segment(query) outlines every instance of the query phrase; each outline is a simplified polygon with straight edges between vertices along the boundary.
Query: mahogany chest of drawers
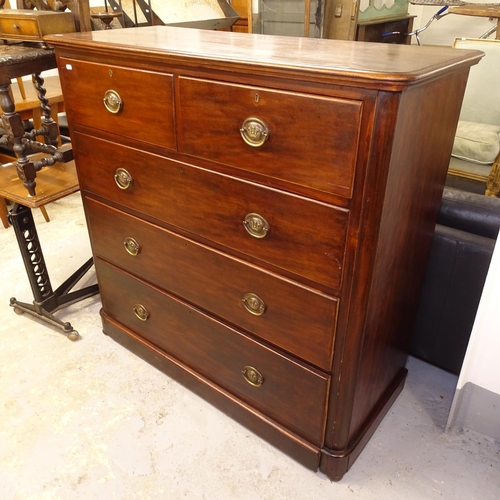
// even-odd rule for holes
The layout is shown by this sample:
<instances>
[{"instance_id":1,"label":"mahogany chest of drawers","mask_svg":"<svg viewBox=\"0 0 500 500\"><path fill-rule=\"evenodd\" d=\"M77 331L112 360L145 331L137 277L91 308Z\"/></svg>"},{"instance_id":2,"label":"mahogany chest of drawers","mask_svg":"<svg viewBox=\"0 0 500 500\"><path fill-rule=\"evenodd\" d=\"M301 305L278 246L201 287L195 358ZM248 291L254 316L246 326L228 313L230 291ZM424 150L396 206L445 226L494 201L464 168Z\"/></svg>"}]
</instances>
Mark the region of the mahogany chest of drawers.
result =
<instances>
[{"instance_id":1,"label":"mahogany chest of drawers","mask_svg":"<svg viewBox=\"0 0 500 500\"><path fill-rule=\"evenodd\" d=\"M101 295L104 332L197 393L311 469L321 469L332 479L339 480L351 465L404 385L407 347L469 68L481 58L481 52L351 42L274 37L163 27L154 27L47 37L55 46Z\"/></svg>"}]
</instances>

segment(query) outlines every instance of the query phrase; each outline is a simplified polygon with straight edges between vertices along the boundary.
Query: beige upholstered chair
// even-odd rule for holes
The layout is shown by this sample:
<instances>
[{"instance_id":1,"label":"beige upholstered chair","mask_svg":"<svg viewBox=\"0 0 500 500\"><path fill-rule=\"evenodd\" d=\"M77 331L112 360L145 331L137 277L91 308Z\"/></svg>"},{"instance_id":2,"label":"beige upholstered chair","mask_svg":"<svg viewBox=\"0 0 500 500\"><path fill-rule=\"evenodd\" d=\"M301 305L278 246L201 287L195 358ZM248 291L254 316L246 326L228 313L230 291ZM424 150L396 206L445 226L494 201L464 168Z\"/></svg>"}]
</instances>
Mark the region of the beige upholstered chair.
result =
<instances>
[{"instance_id":1,"label":"beige upholstered chair","mask_svg":"<svg viewBox=\"0 0 500 500\"><path fill-rule=\"evenodd\" d=\"M477 49L483 51L485 55L478 65L472 67L467 85L449 168L449 174L485 182L485 194L491 196L498 196L500 189L500 76L500 40L486 39L456 39L453 47L459 49Z\"/></svg>"}]
</instances>

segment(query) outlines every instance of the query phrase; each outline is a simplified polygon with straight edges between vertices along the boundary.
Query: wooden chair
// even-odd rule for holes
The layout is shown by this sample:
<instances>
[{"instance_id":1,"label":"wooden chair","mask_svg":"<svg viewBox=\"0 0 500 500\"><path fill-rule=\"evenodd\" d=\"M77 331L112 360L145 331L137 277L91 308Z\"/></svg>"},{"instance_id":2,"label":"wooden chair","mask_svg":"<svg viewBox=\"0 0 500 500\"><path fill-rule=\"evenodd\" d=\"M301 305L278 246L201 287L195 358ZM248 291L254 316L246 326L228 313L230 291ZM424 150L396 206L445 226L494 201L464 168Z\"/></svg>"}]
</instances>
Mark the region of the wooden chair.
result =
<instances>
[{"instance_id":1,"label":"wooden chair","mask_svg":"<svg viewBox=\"0 0 500 500\"><path fill-rule=\"evenodd\" d=\"M32 85L26 85L24 89L24 97L20 87L14 83L11 88L17 112L20 114L23 120L32 120L34 128L40 128L42 115L40 104L35 87ZM7 214L8 213L6 200L13 201L18 201L20 194L17 187L12 191L13 183L11 177L12 173L18 176L12 163L16 158L4 155L0 155L0 160L2 164L0 176L0 218L4 227L8 229L9 225ZM51 114L53 119L57 122L59 113L64 111L64 103L59 78L58 76L53 76L45 79L44 86L47 92L45 96L51 108ZM43 197L44 203L37 203L35 208L40 208L45 220L49 223L50 219L44 204L54 201L52 195L48 197ZM19 180L21 188L24 188ZM27 203L31 208L35 207Z\"/></svg>"}]
</instances>

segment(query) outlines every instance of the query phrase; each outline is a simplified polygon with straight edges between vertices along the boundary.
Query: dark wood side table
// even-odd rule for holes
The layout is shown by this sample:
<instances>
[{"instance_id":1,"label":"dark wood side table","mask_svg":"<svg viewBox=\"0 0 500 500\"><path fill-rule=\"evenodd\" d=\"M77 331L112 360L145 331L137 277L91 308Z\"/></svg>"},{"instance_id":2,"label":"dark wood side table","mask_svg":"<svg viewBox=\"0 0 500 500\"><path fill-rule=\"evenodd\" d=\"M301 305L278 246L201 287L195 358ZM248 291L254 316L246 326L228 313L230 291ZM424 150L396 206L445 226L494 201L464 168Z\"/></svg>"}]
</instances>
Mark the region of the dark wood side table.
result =
<instances>
[{"instance_id":1,"label":"dark wood side table","mask_svg":"<svg viewBox=\"0 0 500 500\"><path fill-rule=\"evenodd\" d=\"M58 153L54 154L58 131L57 123L52 120L40 73L57 67L53 49L18 45L0 45L0 106L3 112L1 122L6 134L0 138L0 143L12 145L17 158L14 164L18 176L22 183L3 182L15 173L13 167L0 167L1 196L14 202L9 218L16 235L34 297L33 304L22 303L11 297L10 304L18 314L26 312L54 326L59 327L70 340L77 340L79 336L70 323L61 321L52 314L60 308L98 293L98 286L94 285L75 291L70 291L90 268L93 262L92 257L57 289L53 292L31 210L48 202L47 196L53 201L79 189L72 159L71 147L58 148ZM10 79L32 74L36 79L44 117L41 129L26 135L21 117L16 111L14 102L10 93ZM37 196L35 179L36 173L44 164L67 170L74 180L66 180L62 186L58 175L44 177ZM28 156L29 148L54 155L47 161L42 155ZM37 143L36 138L42 128L48 144ZM54 160L62 159L65 163L59 163Z\"/></svg>"},{"instance_id":2,"label":"dark wood side table","mask_svg":"<svg viewBox=\"0 0 500 500\"><path fill-rule=\"evenodd\" d=\"M356 40L360 41L386 43L411 44L411 37L403 34L396 34L387 36L383 36L384 33L394 32L405 33L410 33L413 28L414 15L406 15L397 17L372 19L365 21L360 21L357 23Z\"/></svg>"}]
</instances>

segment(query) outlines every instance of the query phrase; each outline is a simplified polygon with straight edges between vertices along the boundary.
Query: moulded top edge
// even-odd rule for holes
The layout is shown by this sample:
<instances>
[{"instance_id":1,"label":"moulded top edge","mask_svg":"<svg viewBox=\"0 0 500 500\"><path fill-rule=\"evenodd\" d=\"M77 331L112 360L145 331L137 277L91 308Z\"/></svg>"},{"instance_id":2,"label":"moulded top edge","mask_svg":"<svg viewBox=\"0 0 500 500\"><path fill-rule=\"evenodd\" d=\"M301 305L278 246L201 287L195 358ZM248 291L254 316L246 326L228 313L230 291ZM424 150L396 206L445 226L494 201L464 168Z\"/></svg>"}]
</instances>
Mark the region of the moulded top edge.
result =
<instances>
[{"instance_id":1,"label":"moulded top edge","mask_svg":"<svg viewBox=\"0 0 500 500\"><path fill-rule=\"evenodd\" d=\"M144 58L175 57L186 59L202 59L217 66L228 63L257 67L288 69L298 71L376 81L389 81L406 85L434 77L441 72L446 72L456 67L470 66L477 63L484 54L480 51L440 47L405 45L266 35L225 32L166 26L144 27L45 36L46 41L56 47L94 47L98 49L108 49L139 54Z\"/></svg>"}]
</instances>

